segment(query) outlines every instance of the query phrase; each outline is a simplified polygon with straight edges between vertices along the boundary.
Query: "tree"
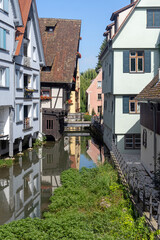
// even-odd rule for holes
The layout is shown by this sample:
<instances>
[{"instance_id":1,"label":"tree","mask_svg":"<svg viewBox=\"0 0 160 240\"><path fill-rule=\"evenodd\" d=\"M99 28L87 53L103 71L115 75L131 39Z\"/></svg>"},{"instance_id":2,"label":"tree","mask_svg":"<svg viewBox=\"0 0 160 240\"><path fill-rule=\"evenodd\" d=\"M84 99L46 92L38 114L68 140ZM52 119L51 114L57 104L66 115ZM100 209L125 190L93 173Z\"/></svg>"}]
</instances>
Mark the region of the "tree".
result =
<instances>
[{"instance_id":1,"label":"tree","mask_svg":"<svg viewBox=\"0 0 160 240\"><path fill-rule=\"evenodd\" d=\"M100 62L100 57L105 47L107 42L106 43L106 39L104 39L101 45L99 54L98 55L98 62L96 66L95 70L98 74L100 68L102 67L101 60Z\"/></svg>"},{"instance_id":2,"label":"tree","mask_svg":"<svg viewBox=\"0 0 160 240\"><path fill-rule=\"evenodd\" d=\"M88 69L88 70L82 73L81 74L81 89L80 87L81 91L80 89L81 93L81 112L86 112L87 110L87 106L86 91L89 86L90 86L91 82L91 80L95 79L97 75L96 71L93 69Z\"/></svg>"}]
</instances>

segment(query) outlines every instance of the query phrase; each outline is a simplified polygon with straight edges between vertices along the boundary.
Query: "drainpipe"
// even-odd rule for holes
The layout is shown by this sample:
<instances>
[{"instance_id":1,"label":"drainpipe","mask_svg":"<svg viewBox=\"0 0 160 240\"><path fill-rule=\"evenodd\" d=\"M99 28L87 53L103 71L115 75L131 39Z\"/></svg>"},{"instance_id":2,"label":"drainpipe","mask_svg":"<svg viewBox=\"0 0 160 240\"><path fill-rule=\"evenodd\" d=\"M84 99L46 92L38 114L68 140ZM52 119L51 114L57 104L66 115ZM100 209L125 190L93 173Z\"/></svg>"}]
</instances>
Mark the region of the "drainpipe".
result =
<instances>
[{"instance_id":1,"label":"drainpipe","mask_svg":"<svg viewBox=\"0 0 160 240\"><path fill-rule=\"evenodd\" d=\"M153 108L153 124L154 138L154 172L156 175L157 167L157 146L156 131L157 120L156 115L157 111L156 110L156 105L154 104L152 104Z\"/></svg>"}]
</instances>

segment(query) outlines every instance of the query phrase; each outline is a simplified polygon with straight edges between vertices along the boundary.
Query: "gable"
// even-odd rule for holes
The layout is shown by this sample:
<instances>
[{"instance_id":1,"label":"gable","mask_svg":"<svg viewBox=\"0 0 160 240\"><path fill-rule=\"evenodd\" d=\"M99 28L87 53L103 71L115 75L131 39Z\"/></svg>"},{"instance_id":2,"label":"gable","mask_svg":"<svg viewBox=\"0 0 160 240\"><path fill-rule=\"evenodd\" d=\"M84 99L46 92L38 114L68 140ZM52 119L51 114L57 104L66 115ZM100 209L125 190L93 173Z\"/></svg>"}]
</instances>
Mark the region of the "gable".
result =
<instances>
[{"instance_id":1,"label":"gable","mask_svg":"<svg viewBox=\"0 0 160 240\"><path fill-rule=\"evenodd\" d=\"M112 48L121 48L125 49L130 48L143 48L141 49L148 48L155 48L155 44L157 43L158 45L159 41L159 28L149 29L147 27L147 7L139 7L140 2L145 2L145 0L141 0L137 4L133 10L129 15L127 19L121 28L121 29L117 35L113 40ZM160 0L159 2L159 8L160 6ZM156 1L158 0L153 0Z\"/></svg>"},{"instance_id":2,"label":"gable","mask_svg":"<svg viewBox=\"0 0 160 240\"><path fill-rule=\"evenodd\" d=\"M44 57L43 48L41 38L39 25L38 18L37 10L35 0L27 0L29 1L23 0L19 0L20 9L23 23L23 26L17 27L16 36L16 45L15 56L18 56L20 52L21 47L23 42L24 35L27 24L28 19L29 17L31 18L33 23L34 33L36 41L38 52L40 63L42 65L44 65L45 62Z\"/></svg>"},{"instance_id":3,"label":"gable","mask_svg":"<svg viewBox=\"0 0 160 240\"><path fill-rule=\"evenodd\" d=\"M138 7L160 7L160 1L158 0L142 0L138 3Z\"/></svg>"}]
</instances>

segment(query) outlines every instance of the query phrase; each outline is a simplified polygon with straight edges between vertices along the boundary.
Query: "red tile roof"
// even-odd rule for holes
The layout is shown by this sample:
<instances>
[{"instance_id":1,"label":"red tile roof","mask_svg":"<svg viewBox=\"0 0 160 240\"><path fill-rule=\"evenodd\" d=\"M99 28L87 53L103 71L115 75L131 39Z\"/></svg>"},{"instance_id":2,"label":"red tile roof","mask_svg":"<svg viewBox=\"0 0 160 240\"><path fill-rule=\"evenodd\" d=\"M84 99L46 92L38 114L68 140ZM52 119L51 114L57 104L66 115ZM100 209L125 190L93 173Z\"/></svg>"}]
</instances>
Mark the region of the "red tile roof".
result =
<instances>
[{"instance_id":1,"label":"red tile roof","mask_svg":"<svg viewBox=\"0 0 160 240\"><path fill-rule=\"evenodd\" d=\"M15 56L18 56L20 51L23 39L26 26L28 18L29 13L30 11L32 0L19 0L20 9L23 23L23 26L22 27L18 27L17 29L16 36L16 41L18 41L18 44L15 52Z\"/></svg>"},{"instance_id":2,"label":"red tile roof","mask_svg":"<svg viewBox=\"0 0 160 240\"><path fill-rule=\"evenodd\" d=\"M154 78L136 97L136 100L141 101L156 101L160 102L160 80L158 75L157 74Z\"/></svg>"},{"instance_id":3,"label":"red tile roof","mask_svg":"<svg viewBox=\"0 0 160 240\"><path fill-rule=\"evenodd\" d=\"M71 83L73 79L73 76L76 65L77 55L76 55L79 48L80 33L81 25L81 20L74 20L43 18L39 19L41 35L43 44L45 58L46 66L51 67L51 71L47 72L42 69L41 74L41 82ZM47 32L45 27L55 27L53 32Z\"/></svg>"}]
</instances>

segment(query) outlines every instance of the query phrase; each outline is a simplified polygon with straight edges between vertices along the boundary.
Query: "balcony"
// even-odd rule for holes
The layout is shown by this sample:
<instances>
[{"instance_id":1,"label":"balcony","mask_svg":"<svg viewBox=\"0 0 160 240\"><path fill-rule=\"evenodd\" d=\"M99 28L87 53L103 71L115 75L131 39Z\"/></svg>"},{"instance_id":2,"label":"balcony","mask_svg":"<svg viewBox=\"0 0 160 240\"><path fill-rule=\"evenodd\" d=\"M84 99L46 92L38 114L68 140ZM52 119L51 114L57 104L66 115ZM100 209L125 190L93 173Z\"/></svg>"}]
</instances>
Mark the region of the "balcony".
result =
<instances>
[{"instance_id":1,"label":"balcony","mask_svg":"<svg viewBox=\"0 0 160 240\"><path fill-rule=\"evenodd\" d=\"M30 128L31 128L31 118L27 117L25 118L24 119L24 130L26 130Z\"/></svg>"},{"instance_id":2,"label":"balcony","mask_svg":"<svg viewBox=\"0 0 160 240\"><path fill-rule=\"evenodd\" d=\"M24 98L27 99L32 99L33 98L33 94L34 90L33 89L25 88L24 91Z\"/></svg>"},{"instance_id":3,"label":"balcony","mask_svg":"<svg viewBox=\"0 0 160 240\"><path fill-rule=\"evenodd\" d=\"M30 63L31 60L30 57L28 57L24 56L24 66L29 67L30 67L31 64Z\"/></svg>"}]
</instances>

